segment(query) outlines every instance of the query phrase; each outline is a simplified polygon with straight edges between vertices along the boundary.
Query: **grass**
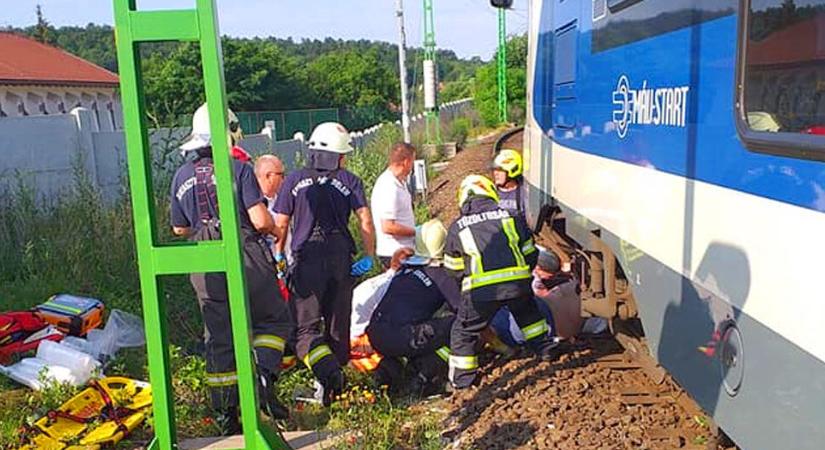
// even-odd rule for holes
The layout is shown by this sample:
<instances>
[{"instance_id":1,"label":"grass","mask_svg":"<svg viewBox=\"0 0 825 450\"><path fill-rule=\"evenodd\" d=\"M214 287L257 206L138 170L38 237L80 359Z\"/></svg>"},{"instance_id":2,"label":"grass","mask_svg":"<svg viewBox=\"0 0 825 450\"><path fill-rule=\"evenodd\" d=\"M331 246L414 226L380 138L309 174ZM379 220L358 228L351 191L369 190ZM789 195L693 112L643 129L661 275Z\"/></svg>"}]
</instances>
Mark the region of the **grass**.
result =
<instances>
[{"instance_id":1,"label":"grass","mask_svg":"<svg viewBox=\"0 0 825 450\"><path fill-rule=\"evenodd\" d=\"M133 233L131 205L128 200L105 206L100 194L82 170L76 169L73 180L67 183L65 195L45 205L22 180L0 196L0 300L4 310L26 310L42 302L55 293L69 293L102 299L110 312L116 308L142 317L141 300ZM343 401L328 409L312 405L295 404L294 392L312 388L312 375L306 368L286 372L279 381L279 391L283 401L293 408L294 418L282 426L288 429L324 429L349 432L343 448L364 449L408 448L441 448L438 416L423 410L416 412L413 401L406 398L392 398L358 373L349 373L353 388ZM202 324L195 296L185 276L163 278L161 294L167 308L170 345L171 363L179 437L216 435L217 430L210 417L202 351ZM71 397L76 390L65 386L52 386L39 393L24 389L4 377L0 377L0 449L17 447L20 426L29 424ZM374 141L348 158L347 168L361 177L367 189L368 198L375 180L386 167L387 150L401 138L397 127L384 127ZM171 150L159 157L155 165L157 230L166 230L168 222L167 194L176 152ZM148 371L144 349L123 349L106 369L105 373L147 380ZM151 418L144 428L134 433L119 447L130 448L151 436ZM426 205L420 202L415 207L417 221L422 222L430 217ZM81 160L75 167L83 167Z\"/></svg>"}]
</instances>

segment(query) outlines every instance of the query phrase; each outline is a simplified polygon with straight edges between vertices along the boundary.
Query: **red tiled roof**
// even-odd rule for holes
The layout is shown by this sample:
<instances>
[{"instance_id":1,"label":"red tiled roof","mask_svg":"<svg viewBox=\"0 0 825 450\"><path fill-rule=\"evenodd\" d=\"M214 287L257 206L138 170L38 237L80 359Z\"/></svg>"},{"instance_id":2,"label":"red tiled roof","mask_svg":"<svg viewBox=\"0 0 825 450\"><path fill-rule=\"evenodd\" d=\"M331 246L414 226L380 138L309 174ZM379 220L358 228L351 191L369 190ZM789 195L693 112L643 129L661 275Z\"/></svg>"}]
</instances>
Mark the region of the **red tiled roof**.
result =
<instances>
[{"instance_id":1,"label":"red tiled roof","mask_svg":"<svg viewBox=\"0 0 825 450\"><path fill-rule=\"evenodd\" d=\"M90 62L59 49L16 34L5 32L0 32L0 84L31 84L117 87L118 83L117 75Z\"/></svg>"},{"instance_id":2,"label":"red tiled roof","mask_svg":"<svg viewBox=\"0 0 825 450\"><path fill-rule=\"evenodd\" d=\"M749 45L748 52L748 65L777 65L799 63L808 63L825 60L825 14L821 13L809 19L795 24L772 34L763 40Z\"/></svg>"}]
</instances>

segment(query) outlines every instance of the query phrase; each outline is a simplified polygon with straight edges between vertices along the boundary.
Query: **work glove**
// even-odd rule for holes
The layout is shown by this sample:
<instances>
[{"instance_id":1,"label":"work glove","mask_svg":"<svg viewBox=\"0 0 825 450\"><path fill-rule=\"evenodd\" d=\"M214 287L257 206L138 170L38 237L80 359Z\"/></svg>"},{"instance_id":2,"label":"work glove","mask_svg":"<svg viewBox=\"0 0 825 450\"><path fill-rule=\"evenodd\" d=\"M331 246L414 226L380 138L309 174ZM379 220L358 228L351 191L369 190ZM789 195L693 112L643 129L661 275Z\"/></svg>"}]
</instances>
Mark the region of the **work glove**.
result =
<instances>
[{"instance_id":1,"label":"work glove","mask_svg":"<svg viewBox=\"0 0 825 450\"><path fill-rule=\"evenodd\" d=\"M373 266L373 259L369 256L365 256L353 264L351 268L351 276L359 277L365 274L371 270Z\"/></svg>"},{"instance_id":2,"label":"work glove","mask_svg":"<svg viewBox=\"0 0 825 450\"><path fill-rule=\"evenodd\" d=\"M276 253L274 256L275 263L279 278L283 278L286 272L287 266L287 262L285 257L283 253Z\"/></svg>"}]
</instances>

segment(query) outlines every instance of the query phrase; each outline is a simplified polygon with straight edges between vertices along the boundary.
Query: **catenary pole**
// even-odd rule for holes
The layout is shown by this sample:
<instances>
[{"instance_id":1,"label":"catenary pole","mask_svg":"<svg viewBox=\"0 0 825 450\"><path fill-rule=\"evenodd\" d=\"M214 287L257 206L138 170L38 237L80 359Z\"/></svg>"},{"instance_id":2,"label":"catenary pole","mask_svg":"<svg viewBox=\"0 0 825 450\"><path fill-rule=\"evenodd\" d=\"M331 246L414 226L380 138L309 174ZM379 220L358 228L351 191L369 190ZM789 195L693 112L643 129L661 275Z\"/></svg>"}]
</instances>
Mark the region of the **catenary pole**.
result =
<instances>
[{"instance_id":1,"label":"catenary pole","mask_svg":"<svg viewBox=\"0 0 825 450\"><path fill-rule=\"evenodd\" d=\"M397 0L397 9L396 14L398 19L399 33L399 42L398 47L401 96L402 120L402 126L404 138L404 142L411 143L408 93L406 59L406 38L404 22L403 0Z\"/></svg>"},{"instance_id":2,"label":"catenary pole","mask_svg":"<svg viewBox=\"0 0 825 450\"><path fill-rule=\"evenodd\" d=\"M506 38L506 13L504 8L498 8L498 47L497 58L498 94L499 119L501 123L507 123L507 81Z\"/></svg>"}]
</instances>

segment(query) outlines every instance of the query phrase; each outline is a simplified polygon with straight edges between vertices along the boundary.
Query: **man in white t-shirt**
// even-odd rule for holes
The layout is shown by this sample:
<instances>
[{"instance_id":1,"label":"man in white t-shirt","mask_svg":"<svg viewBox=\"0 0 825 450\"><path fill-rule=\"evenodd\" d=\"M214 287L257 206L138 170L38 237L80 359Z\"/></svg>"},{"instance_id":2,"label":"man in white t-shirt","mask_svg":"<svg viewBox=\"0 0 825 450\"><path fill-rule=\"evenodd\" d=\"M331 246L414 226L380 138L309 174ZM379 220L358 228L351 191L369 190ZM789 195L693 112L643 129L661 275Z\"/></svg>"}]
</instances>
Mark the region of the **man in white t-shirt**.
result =
<instances>
[{"instance_id":1,"label":"man in white t-shirt","mask_svg":"<svg viewBox=\"0 0 825 450\"><path fill-rule=\"evenodd\" d=\"M404 247L415 247L415 220L413 210L413 201L407 185L407 179L413 169L416 151L414 146L404 143L399 143L392 148L389 154L389 166L377 179L372 192L371 202L376 232L376 253L385 268L389 267L390 260L395 251Z\"/></svg>"}]
</instances>

